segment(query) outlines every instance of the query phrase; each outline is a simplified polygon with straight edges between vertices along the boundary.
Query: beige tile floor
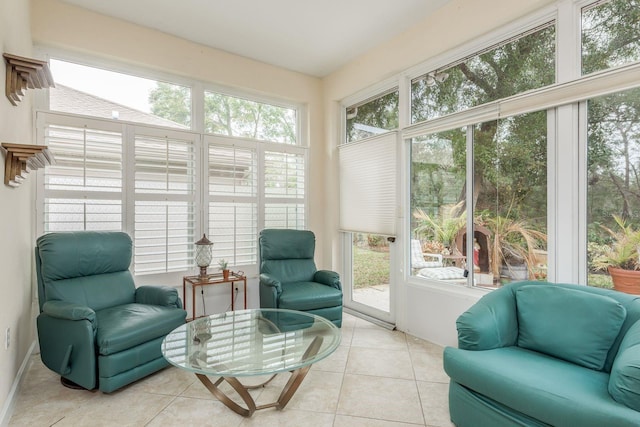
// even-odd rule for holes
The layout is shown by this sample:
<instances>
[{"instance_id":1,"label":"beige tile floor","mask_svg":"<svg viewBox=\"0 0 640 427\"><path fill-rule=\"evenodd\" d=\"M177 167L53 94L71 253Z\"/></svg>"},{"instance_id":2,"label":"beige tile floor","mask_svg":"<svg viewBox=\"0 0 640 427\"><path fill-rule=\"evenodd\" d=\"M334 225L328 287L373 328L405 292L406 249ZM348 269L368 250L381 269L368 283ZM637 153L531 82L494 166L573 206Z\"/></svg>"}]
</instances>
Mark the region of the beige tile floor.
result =
<instances>
[{"instance_id":1,"label":"beige tile floor","mask_svg":"<svg viewBox=\"0 0 640 427\"><path fill-rule=\"evenodd\" d=\"M284 410L268 409L257 411L250 419L239 416L215 399L193 375L177 368L170 367L111 394L67 389L59 384L59 377L43 366L38 355L34 355L18 396L10 426L200 426L242 427L253 426L358 427L453 426L449 420L447 395L448 379L442 368L442 348L398 331L390 331L345 313L340 347L329 357L314 365L297 392ZM289 375L281 375L265 387L251 391L258 404L275 401Z\"/></svg>"}]
</instances>

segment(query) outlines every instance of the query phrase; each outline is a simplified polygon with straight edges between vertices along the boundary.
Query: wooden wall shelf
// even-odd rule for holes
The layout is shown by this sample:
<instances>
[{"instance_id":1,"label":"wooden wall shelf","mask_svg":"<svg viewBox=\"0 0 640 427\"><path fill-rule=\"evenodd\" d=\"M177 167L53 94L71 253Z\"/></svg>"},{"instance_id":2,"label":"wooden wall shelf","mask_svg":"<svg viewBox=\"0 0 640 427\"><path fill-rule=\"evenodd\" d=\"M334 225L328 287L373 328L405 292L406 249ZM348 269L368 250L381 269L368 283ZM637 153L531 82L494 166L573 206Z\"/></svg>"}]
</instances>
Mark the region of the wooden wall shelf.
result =
<instances>
[{"instance_id":1,"label":"wooden wall shelf","mask_svg":"<svg viewBox=\"0 0 640 427\"><path fill-rule=\"evenodd\" d=\"M25 174L32 170L42 168L55 163L53 155L49 150L47 146L18 144L10 143L2 143L1 146L6 151L4 183L15 188L25 180Z\"/></svg>"},{"instance_id":2,"label":"wooden wall shelf","mask_svg":"<svg viewBox=\"0 0 640 427\"><path fill-rule=\"evenodd\" d=\"M3 56L7 64L6 75L6 95L10 102L15 106L21 101L26 89L33 89L55 87L55 85L47 62L23 57L6 53Z\"/></svg>"}]
</instances>

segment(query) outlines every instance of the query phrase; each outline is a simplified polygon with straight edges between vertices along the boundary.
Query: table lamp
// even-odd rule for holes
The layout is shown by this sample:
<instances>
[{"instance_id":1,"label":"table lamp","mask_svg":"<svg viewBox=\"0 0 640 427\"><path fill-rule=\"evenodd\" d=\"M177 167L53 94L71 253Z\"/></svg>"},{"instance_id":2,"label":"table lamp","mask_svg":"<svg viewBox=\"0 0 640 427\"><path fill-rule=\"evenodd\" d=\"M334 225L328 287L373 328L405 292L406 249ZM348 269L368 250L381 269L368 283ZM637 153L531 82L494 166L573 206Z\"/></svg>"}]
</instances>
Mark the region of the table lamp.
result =
<instances>
[{"instance_id":1,"label":"table lamp","mask_svg":"<svg viewBox=\"0 0 640 427\"><path fill-rule=\"evenodd\" d=\"M197 264L200 269L200 276L207 276L207 268L210 264L212 260L212 249L213 243L208 239L204 233L202 239L201 239L195 243L195 259Z\"/></svg>"}]
</instances>

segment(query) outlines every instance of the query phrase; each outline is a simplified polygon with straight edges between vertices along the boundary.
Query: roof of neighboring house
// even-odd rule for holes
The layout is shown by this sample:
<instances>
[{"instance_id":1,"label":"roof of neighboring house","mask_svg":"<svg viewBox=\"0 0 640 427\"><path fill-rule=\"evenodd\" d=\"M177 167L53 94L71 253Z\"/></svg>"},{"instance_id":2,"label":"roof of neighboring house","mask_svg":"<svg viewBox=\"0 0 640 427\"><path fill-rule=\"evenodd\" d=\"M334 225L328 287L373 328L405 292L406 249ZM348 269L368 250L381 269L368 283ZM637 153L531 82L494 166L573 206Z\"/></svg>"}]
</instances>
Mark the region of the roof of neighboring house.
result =
<instances>
[{"instance_id":1,"label":"roof of neighboring house","mask_svg":"<svg viewBox=\"0 0 640 427\"><path fill-rule=\"evenodd\" d=\"M189 129L189 127L182 124L128 107L57 83L56 87L50 89L50 109L54 111L59 111L101 118L134 122L185 129Z\"/></svg>"}]
</instances>

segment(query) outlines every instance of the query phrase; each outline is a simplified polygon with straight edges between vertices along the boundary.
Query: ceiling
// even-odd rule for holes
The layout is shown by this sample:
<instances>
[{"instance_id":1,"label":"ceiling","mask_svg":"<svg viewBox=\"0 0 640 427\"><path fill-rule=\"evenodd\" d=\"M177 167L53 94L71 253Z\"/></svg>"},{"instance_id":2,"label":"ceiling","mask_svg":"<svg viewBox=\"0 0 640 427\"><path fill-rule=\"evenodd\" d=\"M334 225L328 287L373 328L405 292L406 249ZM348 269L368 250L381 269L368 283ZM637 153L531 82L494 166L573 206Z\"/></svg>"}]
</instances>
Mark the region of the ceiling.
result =
<instances>
[{"instance_id":1,"label":"ceiling","mask_svg":"<svg viewBox=\"0 0 640 427\"><path fill-rule=\"evenodd\" d=\"M372 48L396 36L421 20L449 0L179 0L63 0L68 3L178 36L188 40L281 67L319 77L325 76Z\"/></svg>"}]
</instances>

